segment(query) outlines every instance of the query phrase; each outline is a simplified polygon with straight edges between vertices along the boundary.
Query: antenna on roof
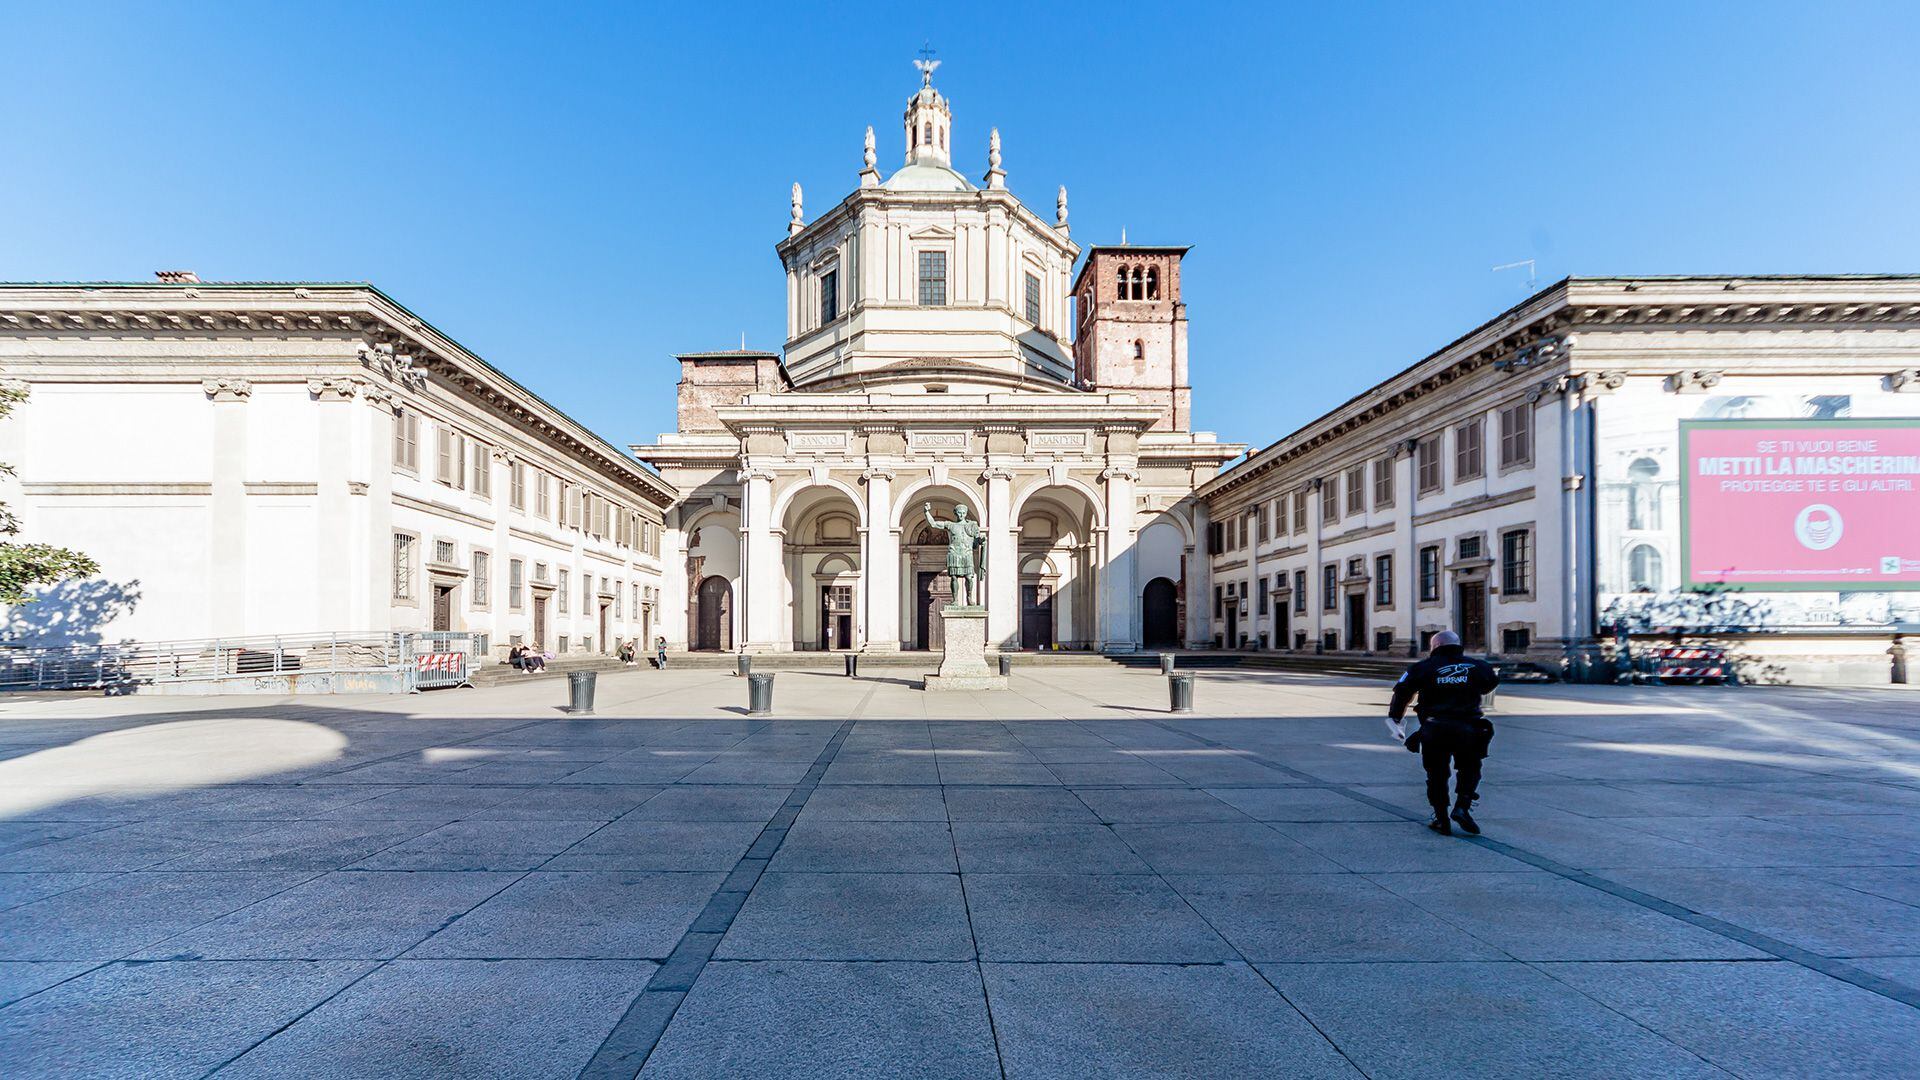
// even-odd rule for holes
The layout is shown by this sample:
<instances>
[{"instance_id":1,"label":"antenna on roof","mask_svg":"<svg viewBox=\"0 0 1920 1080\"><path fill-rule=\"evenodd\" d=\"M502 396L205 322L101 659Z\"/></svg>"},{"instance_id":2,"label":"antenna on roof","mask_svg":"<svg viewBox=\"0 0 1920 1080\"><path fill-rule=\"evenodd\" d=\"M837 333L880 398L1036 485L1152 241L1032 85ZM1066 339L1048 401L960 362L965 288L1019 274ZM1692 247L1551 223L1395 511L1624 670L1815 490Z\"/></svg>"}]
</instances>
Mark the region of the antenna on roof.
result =
<instances>
[{"instance_id":1,"label":"antenna on roof","mask_svg":"<svg viewBox=\"0 0 1920 1080\"><path fill-rule=\"evenodd\" d=\"M1527 278L1525 284L1526 291L1530 294L1536 290L1537 283L1535 259L1525 259L1496 266L1492 268L1493 273L1523 267L1527 269Z\"/></svg>"},{"instance_id":2,"label":"antenna on roof","mask_svg":"<svg viewBox=\"0 0 1920 1080\"><path fill-rule=\"evenodd\" d=\"M743 329L741 333L740 344L740 351L743 352L747 351L747 342L746 333Z\"/></svg>"},{"instance_id":3,"label":"antenna on roof","mask_svg":"<svg viewBox=\"0 0 1920 1080\"><path fill-rule=\"evenodd\" d=\"M1127 237L1124 225L1122 228L1120 242L1121 246L1127 246Z\"/></svg>"}]
</instances>

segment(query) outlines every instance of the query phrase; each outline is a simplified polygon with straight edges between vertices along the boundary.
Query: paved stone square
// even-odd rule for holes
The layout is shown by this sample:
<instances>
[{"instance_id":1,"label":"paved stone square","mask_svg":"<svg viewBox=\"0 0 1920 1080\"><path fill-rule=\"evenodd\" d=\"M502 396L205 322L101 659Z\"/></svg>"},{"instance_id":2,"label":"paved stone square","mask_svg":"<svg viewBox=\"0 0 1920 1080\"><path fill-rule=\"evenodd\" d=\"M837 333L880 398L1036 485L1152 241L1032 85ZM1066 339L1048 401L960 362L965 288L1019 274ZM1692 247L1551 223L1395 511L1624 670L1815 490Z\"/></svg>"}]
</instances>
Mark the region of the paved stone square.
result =
<instances>
[{"instance_id":1,"label":"paved stone square","mask_svg":"<svg viewBox=\"0 0 1920 1080\"><path fill-rule=\"evenodd\" d=\"M1514 687L1500 692L1480 811L1484 838L1442 838L1426 832L1419 764L1384 738L1385 683L1304 675L1201 672L1196 714L1169 715L1158 675L1106 666L1023 665L1005 694L923 694L902 669L872 668L873 678L780 672L773 718L746 717L744 680L706 670L603 675L594 717L568 716L556 680L400 698L0 700L0 1072L9 1077L174 1077L1911 1076L1920 1057L1920 693L1845 690Z\"/></svg>"}]
</instances>

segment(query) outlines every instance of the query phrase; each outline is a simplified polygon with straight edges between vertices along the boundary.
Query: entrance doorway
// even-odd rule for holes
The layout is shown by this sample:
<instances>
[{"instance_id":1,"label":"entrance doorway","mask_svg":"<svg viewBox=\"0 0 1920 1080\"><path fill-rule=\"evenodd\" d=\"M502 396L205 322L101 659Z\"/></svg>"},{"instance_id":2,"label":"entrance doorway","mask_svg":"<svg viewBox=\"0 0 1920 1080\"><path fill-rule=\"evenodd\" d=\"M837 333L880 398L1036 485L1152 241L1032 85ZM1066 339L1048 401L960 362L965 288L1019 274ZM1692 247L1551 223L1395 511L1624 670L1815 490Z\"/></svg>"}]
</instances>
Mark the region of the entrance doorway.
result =
<instances>
[{"instance_id":1,"label":"entrance doorway","mask_svg":"<svg viewBox=\"0 0 1920 1080\"><path fill-rule=\"evenodd\" d=\"M853 605L851 585L822 585L821 590L821 601L820 648L827 650L845 650L853 648Z\"/></svg>"},{"instance_id":2,"label":"entrance doorway","mask_svg":"<svg viewBox=\"0 0 1920 1080\"><path fill-rule=\"evenodd\" d=\"M1174 581L1164 577L1158 577L1147 583L1142 596L1143 628L1143 647L1149 649L1164 649L1177 648L1179 643L1179 629L1177 619L1177 590Z\"/></svg>"},{"instance_id":3,"label":"entrance doorway","mask_svg":"<svg viewBox=\"0 0 1920 1080\"><path fill-rule=\"evenodd\" d=\"M1232 649L1239 649L1238 616L1238 600L1229 596L1226 608L1226 647Z\"/></svg>"},{"instance_id":4,"label":"entrance doorway","mask_svg":"<svg viewBox=\"0 0 1920 1080\"><path fill-rule=\"evenodd\" d=\"M1461 638L1463 648L1469 653L1484 653L1487 649L1486 618L1486 583L1482 581L1463 581L1456 584L1456 631Z\"/></svg>"},{"instance_id":5,"label":"entrance doorway","mask_svg":"<svg viewBox=\"0 0 1920 1080\"><path fill-rule=\"evenodd\" d=\"M446 585L435 585L432 603L432 630L445 632L452 630L452 605L454 586Z\"/></svg>"},{"instance_id":6,"label":"entrance doorway","mask_svg":"<svg viewBox=\"0 0 1920 1080\"><path fill-rule=\"evenodd\" d=\"M1053 590L1050 584L1043 582L1021 584L1021 619L1020 642L1024 649L1041 650L1050 649L1054 643Z\"/></svg>"},{"instance_id":7,"label":"entrance doorway","mask_svg":"<svg viewBox=\"0 0 1920 1080\"><path fill-rule=\"evenodd\" d=\"M598 610L598 627L600 650L603 654L613 653L614 647L610 633L610 604L600 603Z\"/></svg>"},{"instance_id":8,"label":"entrance doorway","mask_svg":"<svg viewBox=\"0 0 1920 1080\"><path fill-rule=\"evenodd\" d=\"M1349 593L1346 597L1346 648L1350 651L1366 651L1368 647L1366 636L1366 598L1364 593Z\"/></svg>"},{"instance_id":9,"label":"entrance doorway","mask_svg":"<svg viewBox=\"0 0 1920 1080\"><path fill-rule=\"evenodd\" d=\"M697 640L693 648L706 651L729 651L733 648L731 608L732 595L730 583L725 577L713 576L702 581L697 591L698 627Z\"/></svg>"},{"instance_id":10,"label":"entrance doorway","mask_svg":"<svg viewBox=\"0 0 1920 1080\"><path fill-rule=\"evenodd\" d=\"M533 600L533 619L532 644L544 646L547 639L547 612L548 598L544 596L536 596Z\"/></svg>"},{"instance_id":11,"label":"entrance doorway","mask_svg":"<svg viewBox=\"0 0 1920 1080\"><path fill-rule=\"evenodd\" d=\"M1274 630L1273 641L1276 649L1285 649L1290 647L1289 628L1289 611L1285 602L1280 598L1276 598L1274 605Z\"/></svg>"},{"instance_id":12,"label":"entrance doorway","mask_svg":"<svg viewBox=\"0 0 1920 1080\"><path fill-rule=\"evenodd\" d=\"M919 571L916 576L914 618L914 649L941 651L944 647L942 620L938 616L939 609L948 605L952 598L952 584L945 573L934 571Z\"/></svg>"}]
</instances>

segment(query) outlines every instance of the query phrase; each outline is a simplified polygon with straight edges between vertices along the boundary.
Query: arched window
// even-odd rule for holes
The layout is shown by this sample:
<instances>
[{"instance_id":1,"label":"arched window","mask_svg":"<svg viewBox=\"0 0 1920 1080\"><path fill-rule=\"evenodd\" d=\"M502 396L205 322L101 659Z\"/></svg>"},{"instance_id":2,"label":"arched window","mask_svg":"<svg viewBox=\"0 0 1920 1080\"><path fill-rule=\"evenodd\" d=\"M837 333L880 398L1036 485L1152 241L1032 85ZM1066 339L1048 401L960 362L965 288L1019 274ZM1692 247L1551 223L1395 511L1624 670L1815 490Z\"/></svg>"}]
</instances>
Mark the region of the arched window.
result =
<instances>
[{"instance_id":1,"label":"arched window","mask_svg":"<svg viewBox=\"0 0 1920 1080\"><path fill-rule=\"evenodd\" d=\"M1116 299L1125 301L1129 296L1129 268L1122 266L1119 271Z\"/></svg>"},{"instance_id":2,"label":"arched window","mask_svg":"<svg viewBox=\"0 0 1920 1080\"><path fill-rule=\"evenodd\" d=\"M1659 464L1652 459L1643 457L1632 462L1628 469L1629 484L1628 497L1628 528L1634 530L1655 530L1661 528L1661 506L1658 480Z\"/></svg>"},{"instance_id":3,"label":"arched window","mask_svg":"<svg viewBox=\"0 0 1920 1080\"><path fill-rule=\"evenodd\" d=\"M921 142L925 145L929 145L933 144L932 126L929 121L923 125L922 137Z\"/></svg>"},{"instance_id":4,"label":"arched window","mask_svg":"<svg viewBox=\"0 0 1920 1080\"><path fill-rule=\"evenodd\" d=\"M1156 268L1149 267L1146 272L1146 300L1159 300L1159 285Z\"/></svg>"},{"instance_id":5,"label":"arched window","mask_svg":"<svg viewBox=\"0 0 1920 1080\"><path fill-rule=\"evenodd\" d=\"M1144 299L1144 275L1141 267L1135 266L1132 273L1132 299L1139 300Z\"/></svg>"},{"instance_id":6,"label":"arched window","mask_svg":"<svg viewBox=\"0 0 1920 1080\"><path fill-rule=\"evenodd\" d=\"M1134 346L1134 355L1135 359L1144 359L1144 341L1141 339L1136 339Z\"/></svg>"},{"instance_id":7,"label":"arched window","mask_svg":"<svg viewBox=\"0 0 1920 1080\"><path fill-rule=\"evenodd\" d=\"M1629 590L1634 591L1659 591L1662 587L1662 561L1659 551L1650 545L1640 544L1632 548L1629 555Z\"/></svg>"},{"instance_id":8,"label":"arched window","mask_svg":"<svg viewBox=\"0 0 1920 1080\"><path fill-rule=\"evenodd\" d=\"M939 143L942 150L946 149L946 133L944 129L941 129L939 133Z\"/></svg>"}]
</instances>

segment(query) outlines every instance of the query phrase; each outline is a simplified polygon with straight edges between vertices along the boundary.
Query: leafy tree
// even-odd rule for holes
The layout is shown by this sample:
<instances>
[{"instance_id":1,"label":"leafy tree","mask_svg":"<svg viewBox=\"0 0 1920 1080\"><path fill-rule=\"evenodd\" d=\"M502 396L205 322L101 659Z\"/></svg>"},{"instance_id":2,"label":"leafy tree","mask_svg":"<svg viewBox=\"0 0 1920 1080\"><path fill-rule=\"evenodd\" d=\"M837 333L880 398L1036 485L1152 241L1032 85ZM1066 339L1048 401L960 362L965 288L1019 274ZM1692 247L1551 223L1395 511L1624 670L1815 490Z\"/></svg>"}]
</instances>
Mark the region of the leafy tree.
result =
<instances>
[{"instance_id":1,"label":"leafy tree","mask_svg":"<svg viewBox=\"0 0 1920 1080\"><path fill-rule=\"evenodd\" d=\"M86 554L46 544L19 544L0 539L0 604L12 605L31 602L35 599L28 591L34 586L76 577L86 577L99 573L98 564ZM25 391L0 387L0 420L4 420L26 396ZM12 537L20 532L19 520L4 503L0 503L0 537ZM14 475L12 465L0 463L0 474Z\"/></svg>"}]
</instances>

